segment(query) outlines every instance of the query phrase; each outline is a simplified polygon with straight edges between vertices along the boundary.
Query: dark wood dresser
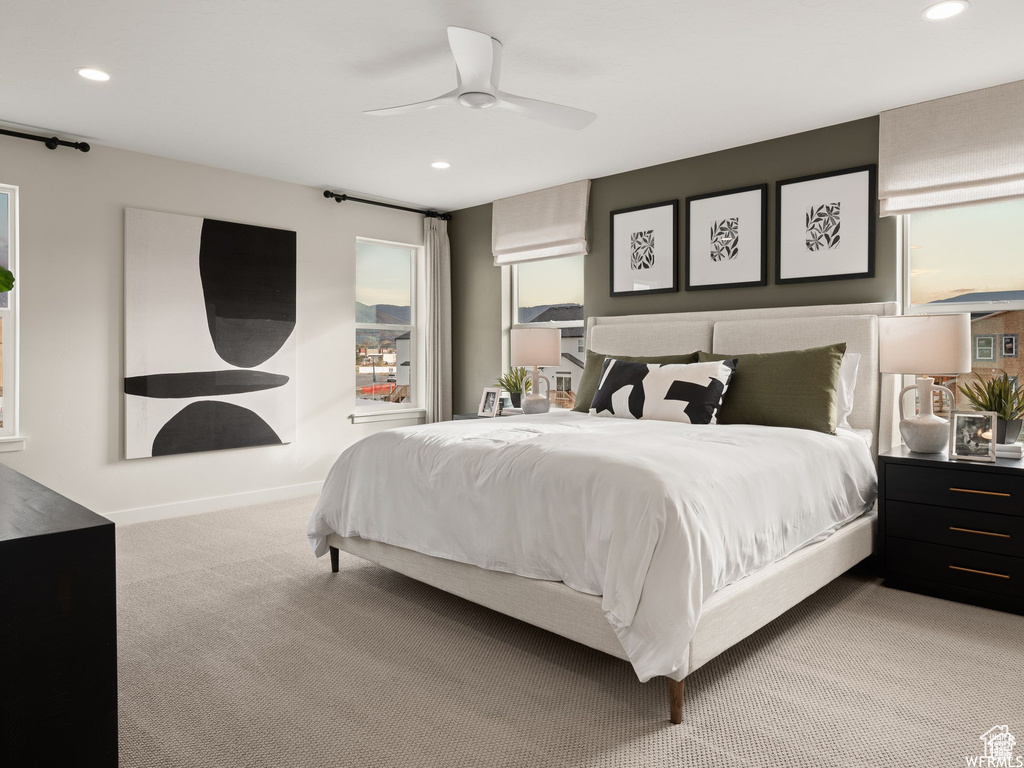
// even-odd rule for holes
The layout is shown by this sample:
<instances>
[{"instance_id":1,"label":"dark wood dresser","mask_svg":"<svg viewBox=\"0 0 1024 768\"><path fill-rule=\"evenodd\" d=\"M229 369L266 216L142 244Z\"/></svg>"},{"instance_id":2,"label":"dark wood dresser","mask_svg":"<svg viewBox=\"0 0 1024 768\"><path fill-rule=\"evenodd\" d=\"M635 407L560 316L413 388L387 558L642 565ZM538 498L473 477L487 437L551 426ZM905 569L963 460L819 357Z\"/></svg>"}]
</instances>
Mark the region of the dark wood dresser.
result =
<instances>
[{"instance_id":1,"label":"dark wood dresser","mask_svg":"<svg viewBox=\"0 0 1024 768\"><path fill-rule=\"evenodd\" d=\"M879 456L879 502L878 549L885 585L1024 615L1024 461L999 459L993 464L948 461L944 456L915 454L904 447Z\"/></svg>"},{"instance_id":2,"label":"dark wood dresser","mask_svg":"<svg viewBox=\"0 0 1024 768\"><path fill-rule=\"evenodd\" d=\"M43 765L117 766L118 756L114 523L7 467L0 464L0 660L0 764L14 768Z\"/></svg>"}]
</instances>

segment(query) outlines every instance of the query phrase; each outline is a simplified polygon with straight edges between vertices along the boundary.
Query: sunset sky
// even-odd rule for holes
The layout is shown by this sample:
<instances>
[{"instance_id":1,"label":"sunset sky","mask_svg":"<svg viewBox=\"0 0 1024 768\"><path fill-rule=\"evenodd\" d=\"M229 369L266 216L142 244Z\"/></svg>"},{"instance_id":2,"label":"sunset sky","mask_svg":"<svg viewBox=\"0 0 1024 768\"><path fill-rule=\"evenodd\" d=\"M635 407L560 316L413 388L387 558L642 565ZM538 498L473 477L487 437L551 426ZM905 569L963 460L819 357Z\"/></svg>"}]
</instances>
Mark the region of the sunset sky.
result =
<instances>
[{"instance_id":1,"label":"sunset sky","mask_svg":"<svg viewBox=\"0 0 1024 768\"><path fill-rule=\"evenodd\" d=\"M388 304L403 306L410 306L411 266L412 251L408 248L356 242L356 301L365 305Z\"/></svg>"},{"instance_id":2,"label":"sunset sky","mask_svg":"<svg viewBox=\"0 0 1024 768\"><path fill-rule=\"evenodd\" d=\"M518 266L519 306L528 307L546 304L583 304L583 255L567 258L551 259L525 263Z\"/></svg>"},{"instance_id":3,"label":"sunset sky","mask_svg":"<svg viewBox=\"0 0 1024 768\"><path fill-rule=\"evenodd\" d=\"M909 217L910 266L913 305L971 292L1024 290L1024 199L1000 203L934 212L916 213Z\"/></svg>"}]
</instances>

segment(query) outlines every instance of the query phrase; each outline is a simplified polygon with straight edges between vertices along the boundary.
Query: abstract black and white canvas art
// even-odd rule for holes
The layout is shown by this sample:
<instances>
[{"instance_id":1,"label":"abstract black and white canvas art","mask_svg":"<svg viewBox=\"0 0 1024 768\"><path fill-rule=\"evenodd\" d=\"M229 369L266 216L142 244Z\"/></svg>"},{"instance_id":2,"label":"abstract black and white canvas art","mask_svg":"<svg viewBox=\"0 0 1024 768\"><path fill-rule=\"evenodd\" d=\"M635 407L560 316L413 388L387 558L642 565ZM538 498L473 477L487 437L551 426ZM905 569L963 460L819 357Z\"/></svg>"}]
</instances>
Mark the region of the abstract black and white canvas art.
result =
<instances>
[{"instance_id":1,"label":"abstract black and white canvas art","mask_svg":"<svg viewBox=\"0 0 1024 768\"><path fill-rule=\"evenodd\" d=\"M125 213L125 457L134 458L287 443L294 439L295 415L296 232L130 208Z\"/></svg>"},{"instance_id":2,"label":"abstract black and white canvas art","mask_svg":"<svg viewBox=\"0 0 1024 768\"><path fill-rule=\"evenodd\" d=\"M777 182L776 241L776 283L782 284L813 281L872 277L874 273L875 234L876 166L872 165Z\"/></svg>"},{"instance_id":3,"label":"abstract black and white canvas art","mask_svg":"<svg viewBox=\"0 0 1024 768\"><path fill-rule=\"evenodd\" d=\"M606 358L597 390L593 399L590 412L595 415L629 419L649 419L697 424L714 424L736 365L736 359L688 364L649 364Z\"/></svg>"},{"instance_id":4,"label":"abstract black and white canvas art","mask_svg":"<svg viewBox=\"0 0 1024 768\"><path fill-rule=\"evenodd\" d=\"M646 293L669 292L678 290L678 200L613 211L611 217L611 296L619 296Z\"/></svg>"},{"instance_id":5,"label":"abstract black and white canvas art","mask_svg":"<svg viewBox=\"0 0 1024 768\"><path fill-rule=\"evenodd\" d=\"M693 290L766 285L767 241L767 183L743 188L686 197L685 253L685 290Z\"/></svg>"}]
</instances>

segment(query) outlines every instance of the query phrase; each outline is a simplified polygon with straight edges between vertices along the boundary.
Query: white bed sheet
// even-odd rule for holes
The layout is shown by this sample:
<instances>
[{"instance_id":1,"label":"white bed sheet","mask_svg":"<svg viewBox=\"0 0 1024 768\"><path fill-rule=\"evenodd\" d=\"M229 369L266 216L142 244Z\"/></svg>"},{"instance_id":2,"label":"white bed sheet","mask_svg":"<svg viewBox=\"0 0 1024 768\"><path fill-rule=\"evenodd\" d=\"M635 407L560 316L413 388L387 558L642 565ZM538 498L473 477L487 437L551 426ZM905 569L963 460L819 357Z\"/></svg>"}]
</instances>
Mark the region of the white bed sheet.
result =
<instances>
[{"instance_id":1,"label":"white bed sheet","mask_svg":"<svg viewBox=\"0 0 1024 768\"><path fill-rule=\"evenodd\" d=\"M563 411L534 416L450 422L380 431L346 450L332 468L306 531L317 557L327 552L326 536L332 532L391 544L431 555L528 577L559 581L578 591L602 596L603 608L641 682L661 674L680 679L688 673L688 650L704 601L715 591L786 556L872 508L876 492L876 476L868 445L851 430L832 436L808 431L743 425L694 425L648 420L605 419Z\"/></svg>"}]
</instances>

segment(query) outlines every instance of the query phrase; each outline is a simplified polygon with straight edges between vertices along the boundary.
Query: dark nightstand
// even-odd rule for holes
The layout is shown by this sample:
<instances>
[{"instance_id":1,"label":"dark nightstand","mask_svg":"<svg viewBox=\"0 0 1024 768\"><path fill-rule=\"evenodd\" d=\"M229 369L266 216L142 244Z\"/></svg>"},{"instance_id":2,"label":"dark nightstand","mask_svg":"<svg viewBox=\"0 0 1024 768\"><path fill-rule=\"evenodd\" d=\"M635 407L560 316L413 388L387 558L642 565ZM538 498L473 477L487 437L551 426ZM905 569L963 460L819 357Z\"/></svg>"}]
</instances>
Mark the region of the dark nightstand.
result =
<instances>
[{"instance_id":1,"label":"dark nightstand","mask_svg":"<svg viewBox=\"0 0 1024 768\"><path fill-rule=\"evenodd\" d=\"M1024 461L999 459L993 464L949 461L944 455L915 454L904 447L878 456L879 484L878 553L885 585L1024 615Z\"/></svg>"},{"instance_id":2,"label":"dark nightstand","mask_svg":"<svg viewBox=\"0 0 1024 768\"><path fill-rule=\"evenodd\" d=\"M117 673L115 566L115 524L7 467L0 464L0 658L4 660L3 679L0 683L0 760L7 766L31 766L49 762L48 754L59 765L118 766Z\"/></svg>"},{"instance_id":3,"label":"dark nightstand","mask_svg":"<svg viewBox=\"0 0 1024 768\"><path fill-rule=\"evenodd\" d=\"M453 420L482 419L491 417L480 416L475 413L469 413L465 414L456 414L453 416ZM507 409L498 415L498 417L508 417L521 415L524 413L520 410L511 411Z\"/></svg>"}]
</instances>

